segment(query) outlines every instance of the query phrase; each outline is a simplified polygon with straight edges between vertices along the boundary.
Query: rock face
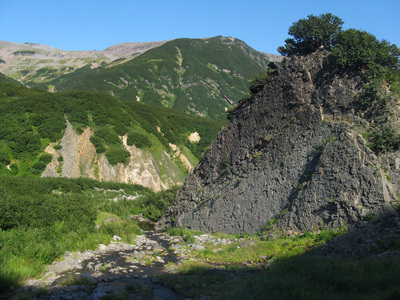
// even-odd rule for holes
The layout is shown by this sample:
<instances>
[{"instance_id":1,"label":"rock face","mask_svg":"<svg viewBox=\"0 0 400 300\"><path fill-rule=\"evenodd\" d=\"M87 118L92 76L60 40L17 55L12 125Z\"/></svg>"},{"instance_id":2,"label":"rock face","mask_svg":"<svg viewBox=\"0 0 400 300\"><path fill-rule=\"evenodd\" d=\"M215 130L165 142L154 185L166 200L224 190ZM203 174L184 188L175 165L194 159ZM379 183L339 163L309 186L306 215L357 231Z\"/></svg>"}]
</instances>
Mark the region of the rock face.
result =
<instances>
[{"instance_id":1,"label":"rock face","mask_svg":"<svg viewBox=\"0 0 400 300\"><path fill-rule=\"evenodd\" d=\"M90 138L95 132L89 127L79 136L67 120L67 126L63 137L60 144L62 149L56 151L53 146L49 146L44 150L53 156L52 160L47 166L41 176L44 177L64 177L71 178L86 177L103 181L112 181L133 184L138 184L151 189L156 192L167 189L176 185L182 185L185 174L175 163L179 159L184 166L189 170L193 167L190 161L185 155L181 153L179 147L173 144L172 153L176 153L176 158L171 158L169 154L165 151L160 154L161 160L156 160L150 151L132 146L127 145L127 136L121 137L124 147L130 154L130 162L127 164L119 163L114 166L110 165L104 153L102 154L97 154L94 145L90 142Z\"/></svg>"},{"instance_id":2,"label":"rock face","mask_svg":"<svg viewBox=\"0 0 400 300\"><path fill-rule=\"evenodd\" d=\"M305 57L295 57L285 60L265 85L258 86L251 99L237 107L229 124L222 130L178 193L175 201L160 223L203 230L207 232L254 233L270 225L275 225L285 230L303 231L324 228L351 227L361 220L396 212L393 205L397 200L400 153L377 156L368 148L361 134L369 124L368 119L362 117L355 104L366 81L361 73L338 72L329 62L327 52L318 52Z\"/></svg>"}]
</instances>

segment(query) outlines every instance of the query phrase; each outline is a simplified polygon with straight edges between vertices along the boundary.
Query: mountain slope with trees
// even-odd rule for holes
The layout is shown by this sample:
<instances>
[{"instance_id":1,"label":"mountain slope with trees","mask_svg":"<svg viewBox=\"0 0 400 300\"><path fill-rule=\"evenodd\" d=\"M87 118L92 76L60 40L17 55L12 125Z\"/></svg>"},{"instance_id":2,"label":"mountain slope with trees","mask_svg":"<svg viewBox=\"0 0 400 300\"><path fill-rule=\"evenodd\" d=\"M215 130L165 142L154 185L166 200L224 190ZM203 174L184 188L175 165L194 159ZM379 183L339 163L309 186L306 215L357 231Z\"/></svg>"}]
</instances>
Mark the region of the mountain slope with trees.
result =
<instances>
[{"instance_id":1,"label":"mountain slope with trees","mask_svg":"<svg viewBox=\"0 0 400 300\"><path fill-rule=\"evenodd\" d=\"M268 68L268 64L272 61L281 61L279 56L269 55L256 51L240 40L233 38L219 36L214 38L204 39L179 39L170 41L158 47L153 48L133 59L128 61L115 62L93 69L89 65L64 76L58 77L52 81L42 84L33 84L31 86L45 88L52 86L57 91L80 90L90 90L107 92L122 100L133 101L172 108L213 119L225 120L225 110L235 105L239 99L248 96L248 80L261 72L265 72Z\"/></svg>"},{"instance_id":2,"label":"mountain slope with trees","mask_svg":"<svg viewBox=\"0 0 400 300\"><path fill-rule=\"evenodd\" d=\"M120 101L110 95L96 92L83 92L51 93L41 90L33 90L7 83L0 83L0 174L23 176L60 176L75 177L86 176L94 179L142 184L157 190L164 189L183 182L187 173L197 162L203 151L211 142L224 122L214 121L182 113L178 111L159 107L155 108L141 103ZM190 135L196 133L199 138L195 141L190 140Z\"/></svg>"}]
</instances>

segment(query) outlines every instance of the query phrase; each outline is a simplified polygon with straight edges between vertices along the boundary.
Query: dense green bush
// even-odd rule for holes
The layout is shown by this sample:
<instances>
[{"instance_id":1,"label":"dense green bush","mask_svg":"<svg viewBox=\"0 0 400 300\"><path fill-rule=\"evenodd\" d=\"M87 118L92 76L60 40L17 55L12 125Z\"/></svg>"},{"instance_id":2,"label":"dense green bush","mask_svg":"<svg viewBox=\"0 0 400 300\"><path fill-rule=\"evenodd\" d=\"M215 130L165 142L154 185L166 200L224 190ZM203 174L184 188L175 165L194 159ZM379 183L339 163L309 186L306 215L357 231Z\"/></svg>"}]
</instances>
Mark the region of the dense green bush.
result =
<instances>
[{"instance_id":1,"label":"dense green bush","mask_svg":"<svg viewBox=\"0 0 400 300\"><path fill-rule=\"evenodd\" d=\"M142 134L137 132L133 132L133 131L128 133L127 142L127 143L129 146L134 145L139 148L149 148L153 145L152 144L150 140L147 135Z\"/></svg>"},{"instance_id":2,"label":"dense green bush","mask_svg":"<svg viewBox=\"0 0 400 300\"><path fill-rule=\"evenodd\" d=\"M120 162L125 164L129 163L130 154L129 151L128 151L124 149L108 149L105 154L110 165L115 165Z\"/></svg>"},{"instance_id":3,"label":"dense green bush","mask_svg":"<svg viewBox=\"0 0 400 300\"><path fill-rule=\"evenodd\" d=\"M387 67L391 69L399 69L399 59L400 51L397 47L384 40L380 41L373 35L365 31L350 29L349 30L343 31L336 35L334 42L334 47L332 53L332 57L337 65L342 69L349 68L370 70L375 73L383 73L383 68Z\"/></svg>"},{"instance_id":4,"label":"dense green bush","mask_svg":"<svg viewBox=\"0 0 400 300\"><path fill-rule=\"evenodd\" d=\"M285 46L279 46L278 51L283 55L294 55L298 54L302 55L311 53L322 47L329 50L332 46L332 42L335 37L340 31L344 22L339 18L329 13L325 14L322 14L318 16L310 15L305 19L301 19L294 23L289 29L288 35L294 36L285 40Z\"/></svg>"},{"instance_id":5,"label":"dense green bush","mask_svg":"<svg viewBox=\"0 0 400 300\"><path fill-rule=\"evenodd\" d=\"M384 125L386 126L371 129L367 136L368 141L367 145L377 154L388 151L397 151L400 147L400 136L393 127L388 125Z\"/></svg>"},{"instance_id":6,"label":"dense green bush","mask_svg":"<svg viewBox=\"0 0 400 300\"><path fill-rule=\"evenodd\" d=\"M10 158L8 153L0 151L0 165L9 165L10 163Z\"/></svg>"},{"instance_id":7,"label":"dense green bush","mask_svg":"<svg viewBox=\"0 0 400 300\"><path fill-rule=\"evenodd\" d=\"M17 175L19 171L19 168L17 164L14 163L10 165L10 170L12 175Z\"/></svg>"},{"instance_id":8,"label":"dense green bush","mask_svg":"<svg viewBox=\"0 0 400 300\"><path fill-rule=\"evenodd\" d=\"M39 162L34 163L32 167L32 173L35 175L40 175L45 169L47 164L46 163L42 161L37 161Z\"/></svg>"},{"instance_id":9,"label":"dense green bush","mask_svg":"<svg viewBox=\"0 0 400 300\"><path fill-rule=\"evenodd\" d=\"M117 134L108 128L102 127L95 131L95 136L99 137L99 138L103 139L106 144L120 144L121 142L121 140Z\"/></svg>"},{"instance_id":10,"label":"dense green bush","mask_svg":"<svg viewBox=\"0 0 400 300\"><path fill-rule=\"evenodd\" d=\"M52 160L52 156L53 155L47 153L43 154L39 157L39 161L41 161L47 164L51 162Z\"/></svg>"},{"instance_id":11,"label":"dense green bush","mask_svg":"<svg viewBox=\"0 0 400 300\"><path fill-rule=\"evenodd\" d=\"M96 153L102 153L106 151L106 148L103 141L104 140L99 137L94 135L90 137L90 140L92 144L93 144L96 150Z\"/></svg>"},{"instance_id":12,"label":"dense green bush","mask_svg":"<svg viewBox=\"0 0 400 300\"><path fill-rule=\"evenodd\" d=\"M174 202L176 194L180 187L176 186L168 190L160 192L156 194L150 194L138 199L137 204L141 209L141 211L145 217L154 221L158 221L162 216L165 212L168 207Z\"/></svg>"},{"instance_id":13,"label":"dense green bush","mask_svg":"<svg viewBox=\"0 0 400 300\"><path fill-rule=\"evenodd\" d=\"M332 58L340 69L350 68L371 70L374 73L383 73L383 69L386 67L390 69L399 69L399 59L400 51L398 47L384 40L380 41L373 35L365 31L350 29L342 31L343 20L329 13L317 16L309 15L307 19L301 19L293 24L289 29L289 35L294 37L286 40L285 47L279 47L278 50L282 55L304 55L317 51L321 46L325 49L332 50Z\"/></svg>"},{"instance_id":14,"label":"dense green bush","mask_svg":"<svg viewBox=\"0 0 400 300\"><path fill-rule=\"evenodd\" d=\"M127 133L128 129L126 125L122 123L119 123L113 126L113 130L120 136L124 136Z\"/></svg>"},{"instance_id":15,"label":"dense green bush","mask_svg":"<svg viewBox=\"0 0 400 300\"><path fill-rule=\"evenodd\" d=\"M8 197L4 196L0 198L0 229L5 230L20 226L25 227L44 227L52 225L56 222L61 221L67 223L71 230L79 226L84 226L91 227L96 217L96 209L91 201L86 197L75 195L35 195L35 197L13 195Z\"/></svg>"},{"instance_id":16,"label":"dense green bush","mask_svg":"<svg viewBox=\"0 0 400 300\"><path fill-rule=\"evenodd\" d=\"M65 129L66 125L65 120L62 116L58 115L53 115L49 114L38 126L38 132L41 138L46 138L50 139L50 141L54 142L62 138L63 130Z\"/></svg>"},{"instance_id":17,"label":"dense green bush","mask_svg":"<svg viewBox=\"0 0 400 300\"><path fill-rule=\"evenodd\" d=\"M116 202L107 200L103 201L98 208L103 211L122 216L128 219L130 214L136 215L142 213L145 217L154 221L158 221L165 212L168 207L173 203L176 194L180 187L177 186L167 190L156 193L152 192L148 192L144 195L133 201L131 200L125 200L123 199Z\"/></svg>"},{"instance_id":18,"label":"dense green bush","mask_svg":"<svg viewBox=\"0 0 400 300\"><path fill-rule=\"evenodd\" d=\"M37 154L41 147L41 142L40 137L32 132L23 132L25 133L14 134L9 142L9 145L12 151L15 158L19 158L27 156L31 156Z\"/></svg>"}]
</instances>

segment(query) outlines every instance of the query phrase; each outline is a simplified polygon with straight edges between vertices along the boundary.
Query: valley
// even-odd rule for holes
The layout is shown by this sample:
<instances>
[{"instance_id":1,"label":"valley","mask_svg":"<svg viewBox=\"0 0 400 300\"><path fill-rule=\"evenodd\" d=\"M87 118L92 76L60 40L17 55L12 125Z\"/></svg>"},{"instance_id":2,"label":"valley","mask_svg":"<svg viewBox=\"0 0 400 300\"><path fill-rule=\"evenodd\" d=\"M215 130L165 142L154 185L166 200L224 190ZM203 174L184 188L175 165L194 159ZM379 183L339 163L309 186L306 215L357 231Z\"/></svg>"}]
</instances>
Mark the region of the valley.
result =
<instances>
[{"instance_id":1,"label":"valley","mask_svg":"<svg viewBox=\"0 0 400 300\"><path fill-rule=\"evenodd\" d=\"M119 44L102 51L70 52L32 43L22 45L0 42L0 299L397 299L399 295L400 225L400 49L364 31L343 28L341 19L329 13L295 21L289 29L290 39L277 49L282 56L269 55L255 50L239 39L221 36L198 39L184 38L160 42Z\"/></svg>"}]
</instances>

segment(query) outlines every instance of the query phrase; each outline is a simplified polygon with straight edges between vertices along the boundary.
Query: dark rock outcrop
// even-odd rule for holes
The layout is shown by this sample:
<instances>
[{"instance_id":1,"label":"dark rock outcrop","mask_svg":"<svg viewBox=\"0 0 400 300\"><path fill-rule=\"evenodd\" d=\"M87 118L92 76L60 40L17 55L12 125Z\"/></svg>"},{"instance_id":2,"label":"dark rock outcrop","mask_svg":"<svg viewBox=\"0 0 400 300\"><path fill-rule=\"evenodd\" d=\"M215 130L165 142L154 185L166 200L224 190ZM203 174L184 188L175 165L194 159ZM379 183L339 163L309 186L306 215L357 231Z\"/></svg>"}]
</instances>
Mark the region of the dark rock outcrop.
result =
<instances>
[{"instance_id":1,"label":"dark rock outcrop","mask_svg":"<svg viewBox=\"0 0 400 300\"><path fill-rule=\"evenodd\" d=\"M162 219L161 223L201 230L208 232L254 233L272 224L284 230L307 231L323 228L351 227L361 220L374 216L397 213L393 205L397 200L400 154L396 153L379 157L370 150L361 134L369 125L369 119L363 117L356 104L367 79L359 72L340 72L330 63L327 52L321 51L305 57L294 57L285 61L262 88L247 101L236 108L230 122L219 134L178 193L175 201Z\"/></svg>"}]
</instances>

